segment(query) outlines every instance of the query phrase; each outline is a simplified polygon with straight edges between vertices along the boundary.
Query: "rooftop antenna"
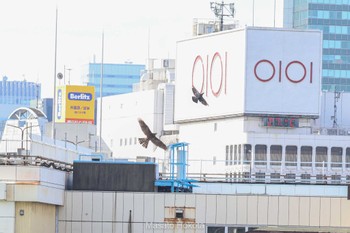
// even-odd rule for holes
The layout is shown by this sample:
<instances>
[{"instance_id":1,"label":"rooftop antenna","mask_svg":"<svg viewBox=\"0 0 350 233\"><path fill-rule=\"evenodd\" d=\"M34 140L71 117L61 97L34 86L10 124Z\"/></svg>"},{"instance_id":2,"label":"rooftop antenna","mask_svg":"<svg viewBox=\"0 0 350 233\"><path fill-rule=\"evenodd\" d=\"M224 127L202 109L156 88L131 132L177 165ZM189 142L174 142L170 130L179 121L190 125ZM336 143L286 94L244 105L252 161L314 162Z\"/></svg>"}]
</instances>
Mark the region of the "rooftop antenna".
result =
<instances>
[{"instance_id":1,"label":"rooftop antenna","mask_svg":"<svg viewBox=\"0 0 350 233\"><path fill-rule=\"evenodd\" d=\"M234 18L235 9L234 8L234 3L225 4L223 0L221 3L214 2L210 2L210 7L211 9L214 13L216 17L220 19L220 31L223 31L223 20L224 16ZM224 9L225 9L227 13L224 13Z\"/></svg>"},{"instance_id":2,"label":"rooftop antenna","mask_svg":"<svg viewBox=\"0 0 350 233\"><path fill-rule=\"evenodd\" d=\"M335 87L334 94L334 114L335 115L331 116L331 118L333 121L333 128L337 128L338 124L337 123L337 103L340 98L340 96L341 92L337 91L337 90Z\"/></svg>"}]
</instances>

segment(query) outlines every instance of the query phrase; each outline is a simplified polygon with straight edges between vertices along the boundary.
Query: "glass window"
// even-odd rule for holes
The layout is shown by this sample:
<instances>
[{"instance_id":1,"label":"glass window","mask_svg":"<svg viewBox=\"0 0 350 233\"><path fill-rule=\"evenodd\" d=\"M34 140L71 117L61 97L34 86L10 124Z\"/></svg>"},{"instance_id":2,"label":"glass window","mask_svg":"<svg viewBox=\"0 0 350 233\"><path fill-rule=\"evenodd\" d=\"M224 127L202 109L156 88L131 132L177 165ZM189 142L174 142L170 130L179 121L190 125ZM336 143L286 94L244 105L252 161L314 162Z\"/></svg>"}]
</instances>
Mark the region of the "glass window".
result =
<instances>
[{"instance_id":1,"label":"glass window","mask_svg":"<svg viewBox=\"0 0 350 233\"><path fill-rule=\"evenodd\" d=\"M230 145L230 151L229 149L230 159L230 165L233 165L233 145Z\"/></svg>"},{"instance_id":2,"label":"glass window","mask_svg":"<svg viewBox=\"0 0 350 233\"><path fill-rule=\"evenodd\" d=\"M312 166L312 147L310 146L302 146L301 149L301 166L310 167Z\"/></svg>"},{"instance_id":3,"label":"glass window","mask_svg":"<svg viewBox=\"0 0 350 233\"><path fill-rule=\"evenodd\" d=\"M271 173L270 176L271 182L280 182L280 173Z\"/></svg>"},{"instance_id":4,"label":"glass window","mask_svg":"<svg viewBox=\"0 0 350 233\"><path fill-rule=\"evenodd\" d=\"M301 182L306 183L310 183L311 175L309 174L301 174Z\"/></svg>"},{"instance_id":5,"label":"glass window","mask_svg":"<svg viewBox=\"0 0 350 233\"><path fill-rule=\"evenodd\" d=\"M234 145L234 164L237 164L237 145Z\"/></svg>"},{"instance_id":6,"label":"glass window","mask_svg":"<svg viewBox=\"0 0 350 233\"><path fill-rule=\"evenodd\" d=\"M267 146L265 145L256 145L255 148L255 165L266 165L267 157Z\"/></svg>"},{"instance_id":7,"label":"glass window","mask_svg":"<svg viewBox=\"0 0 350 233\"><path fill-rule=\"evenodd\" d=\"M237 164L241 164L241 145L238 145L238 159Z\"/></svg>"},{"instance_id":8,"label":"glass window","mask_svg":"<svg viewBox=\"0 0 350 233\"><path fill-rule=\"evenodd\" d=\"M316 155L315 157L316 167L326 167L327 165L328 158L327 155L327 147L316 147Z\"/></svg>"},{"instance_id":9,"label":"glass window","mask_svg":"<svg viewBox=\"0 0 350 233\"><path fill-rule=\"evenodd\" d=\"M341 180L341 175L333 175L332 174L331 179L332 184L340 184Z\"/></svg>"},{"instance_id":10,"label":"glass window","mask_svg":"<svg viewBox=\"0 0 350 233\"><path fill-rule=\"evenodd\" d=\"M345 159L347 169L349 166L350 168L350 148L346 148L346 158Z\"/></svg>"},{"instance_id":11,"label":"glass window","mask_svg":"<svg viewBox=\"0 0 350 233\"><path fill-rule=\"evenodd\" d=\"M297 146L286 146L285 159L285 165L288 166L296 166L297 164Z\"/></svg>"},{"instance_id":12,"label":"glass window","mask_svg":"<svg viewBox=\"0 0 350 233\"><path fill-rule=\"evenodd\" d=\"M255 176L256 176L256 181L259 182L265 182L265 173L259 172L257 172Z\"/></svg>"},{"instance_id":13,"label":"glass window","mask_svg":"<svg viewBox=\"0 0 350 233\"><path fill-rule=\"evenodd\" d=\"M225 227L208 227L207 229L207 233L225 233Z\"/></svg>"},{"instance_id":14,"label":"glass window","mask_svg":"<svg viewBox=\"0 0 350 233\"><path fill-rule=\"evenodd\" d=\"M282 155L282 146L280 145L272 145L270 148L271 161L271 165L276 165L280 166L281 165Z\"/></svg>"},{"instance_id":15,"label":"glass window","mask_svg":"<svg viewBox=\"0 0 350 233\"><path fill-rule=\"evenodd\" d=\"M343 149L340 147L332 147L331 150L331 167L342 167L342 157Z\"/></svg>"},{"instance_id":16,"label":"glass window","mask_svg":"<svg viewBox=\"0 0 350 233\"><path fill-rule=\"evenodd\" d=\"M289 182L287 181L291 182L295 182L296 176L294 173L287 173L285 176L285 181L286 181Z\"/></svg>"},{"instance_id":17,"label":"glass window","mask_svg":"<svg viewBox=\"0 0 350 233\"><path fill-rule=\"evenodd\" d=\"M249 144L244 144L243 147L244 149L243 154L244 152L243 157L243 163L246 164L250 164L251 160L251 154L252 146Z\"/></svg>"},{"instance_id":18,"label":"glass window","mask_svg":"<svg viewBox=\"0 0 350 233\"><path fill-rule=\"evenodd\" d=\"M226 148L225 159L225 166L228 166L229 154L229 147L227 144Z\"/></svg>"}]
</instances>

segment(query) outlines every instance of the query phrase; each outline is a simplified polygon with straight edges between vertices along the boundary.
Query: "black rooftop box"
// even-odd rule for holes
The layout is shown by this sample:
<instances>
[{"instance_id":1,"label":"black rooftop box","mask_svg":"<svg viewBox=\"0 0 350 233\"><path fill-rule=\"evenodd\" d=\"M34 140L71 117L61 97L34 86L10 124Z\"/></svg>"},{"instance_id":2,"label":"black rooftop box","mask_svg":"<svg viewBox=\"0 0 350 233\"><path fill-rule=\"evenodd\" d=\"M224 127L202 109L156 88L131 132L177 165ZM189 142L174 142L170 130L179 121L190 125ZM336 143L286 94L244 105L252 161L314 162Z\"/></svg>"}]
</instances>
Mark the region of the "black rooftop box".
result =
<instances>
[{"instance_id":1,"label":"black rooftop box","mask_svg":"<svg viewBox=\"0 0 350 233\"><path fill-rule=\"evenodd\" d=\"M144 192L155 192L155 187L154 183L156 178L156 163L132 162L108 162L78 161L74 161L73 166L74 167L73 174L73 190L107 191L121 191Z\"/></svg>"}]
</instances>

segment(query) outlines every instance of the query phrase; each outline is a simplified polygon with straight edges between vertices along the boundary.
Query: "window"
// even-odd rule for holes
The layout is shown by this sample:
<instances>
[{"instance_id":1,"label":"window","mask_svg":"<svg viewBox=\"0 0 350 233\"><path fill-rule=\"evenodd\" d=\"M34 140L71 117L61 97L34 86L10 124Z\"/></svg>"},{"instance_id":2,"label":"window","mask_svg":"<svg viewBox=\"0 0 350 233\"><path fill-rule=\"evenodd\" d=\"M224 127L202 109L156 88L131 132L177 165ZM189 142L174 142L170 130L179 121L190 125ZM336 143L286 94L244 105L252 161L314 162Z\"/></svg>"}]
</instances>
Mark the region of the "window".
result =
<instances>
[{"instance_id":1,"label":"window","mask_svg":"<svg viewBox=\"0 0 350 233\"><path fill-rule=\"evenodd\" d=\"M282 146L278 145L272 145L270 148L271 161L271 165L279 166L281 165L282 155Z\"/></svg>"},{"instance_id":2,"label":"window","mask_svg":"<svg viewBox=\"0 0 350 233\"><path fill-rule=\"evenodd\" d=\"M322 183L326 182L327 178L325 175L321 174L317 174L316 177L316 183Z\"/></svg>"},{"instance_id":3,"label":"window","mask_svg":"<svg viewBox=\"0 0 350 233\"><path fill-rule=\"evenodd\" d=\"M340 184L341 182L341 175L333 175L332 174L331 179L332 184Z\"/></svg>"},{"instance_id":4,"label":"window","mask_svg":"<svg viewBox=\"0 0 350 233\"><path fill-rule=\"evenodd\" d=\"M255 148L255 165L266 165L267 157L267 146L265 145L256 145Z\"/></svg>"},{"instance_id":5,"label":"window","mask_svg":"<svg viewBox=\"0 0 350 233\"><path fill-rule=\"evenodd\" d=\"M326 167L327 165L328 158L327 157L327 147L316 147L316 158L315 156L316 167Z\"/></svg>"},{"instance_id":6,"label":"window","mask_svg":"<svg viewBox=\"0 0 350 233\"><path fill-rule=\"evenodd\" d=\"M310 183L311 175L309 174L301 174L301 182L306 183Z\"/></svg>"},{"instance_id":7,"label":"window","mask_svg":"<svg viewBox=\"0 0 350 233\"><path fill-rule=\"evenodd\" d=\"M207 229L207 233L225 233L225 227L208 227Z\"/></svg>"},{"instance_id":8,"label":"window","mask_svg":"<svg viewBox=\"0 0 350 233\"><path fill-rule=\"evenodd\" d=\"M237 164L237 145L234 145L234 159L233 163L234 165Z\"/></svg>"},{"instance_id":9,"label":"window","mask_svg":"<svg viewBox=\"0 0 350 233\"><path fill-rule=\"evenodd\" d=\"M256 174L256 181L259 182L265 182L265 173L259 172L257 173Z\"/></svg>"},{"instance_id":10,"label":"window","mask_svg":"<svg viewBox=\"0 0 350 233\"><path fill-rule=\"evenodd\" d=\"M241 164L241 145L238 145L238 157L237 164Z\"/></svg>"},{"instance_id":11,"label":"window","mask_svg":"<svg viewBox=\"0 0 350 233\"><path fill-rule=\"evenodd\" d=\"M246 144L244 145L243 146L244 149L243 154L243 163L246 164L250 164L251 160L251 154L252 146L250 144Z\"/></svg>"},{"instance_id":12,"label":"window","mask_svg":"<svg viewBox=\"0 0 350 233\"><path fill-rule=\"evenodd\" d=\"M229 154L229 147L227 144L226 149L225 163L225 166L228 166Z\"/></svg>"},{"instance_id":13,"label":"window","mask_svg":"<svg viewBox=\"0 0 350 233\"><path fill-rule=\"evenodd\" d=\"M342 159L343 149L340 147L332 147L331 150L331 167L342 167Z\"/></svg>"},{"instance_id":14,"label":"window","mask_svg":"<svg viewBox=\"0 0 350 233\"><path fill-rule=\"evenodd\" d=\"M280 182L280 173L271 173L270 176L271 182Z\"/></svg>"},{"instance_id":15,"label":"window","mask_svg":"<svg viewBox=\"0 0 350 233\"><path fill-rule=\"evenodd\" d=\"M350 167L350 148L346 148L346 158L345 163L346 161L346 166L347 168Z\"/></svg>"},{"instance_id":16,"label":"window","mask_svg":"<svg viewBox=\"0 0 350 233\"><path fill-rule=\"evenodd\" d=\"M289 173L285 175L285 181L294 182L295 182L296 176L294 173Z\"/></svg>"},{"instance_id":17,"label":"window","mask_svg":"<svg viewBox=\"0 0 350 233\"><path fill-rule=\"evenodd\" d=\"M233 165L233 145L230 145L229 156L230 154L230 165Z\"/></svg>"},{"instance_id":18,"label":"window","mask_svg":"<svg viewBox=\"0 0 350 233\"><path fill-rule=\"evenodd\" d=\"M312 165L312 147L310 146L302 146L301 149L301 166L307 167L311 167Z\"/></svg>"},{"instance_id":19,"label":"window","mask_svg":"<svg viewBox=\"0 0 350 233\"><path fill-rule=\"evenodd\" d=\"M296 166L297 164L297 146L286 146L285 163L286 166Z\"/></svg>"}]
</instances>

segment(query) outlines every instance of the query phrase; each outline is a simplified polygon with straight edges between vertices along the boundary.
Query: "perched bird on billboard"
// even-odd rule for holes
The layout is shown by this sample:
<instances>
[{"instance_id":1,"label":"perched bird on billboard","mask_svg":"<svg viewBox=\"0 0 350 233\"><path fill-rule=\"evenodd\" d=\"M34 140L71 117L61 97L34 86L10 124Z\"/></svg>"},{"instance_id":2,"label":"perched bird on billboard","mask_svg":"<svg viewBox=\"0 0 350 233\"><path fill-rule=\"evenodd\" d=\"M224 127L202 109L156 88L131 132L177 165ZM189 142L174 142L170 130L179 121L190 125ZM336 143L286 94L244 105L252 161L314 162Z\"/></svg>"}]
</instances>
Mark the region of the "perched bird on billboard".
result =
<instances>
[{"instance_id":1,"label":"perched bird on billboard","mask_svg":"<svg viewBox=\"0 0 350 233\"><path fill-rule=\"evenodd\" d=\"M147 148L149 141L150 141L155 145L165 150L167 150L167 146L159 139L156 137L156 133L152 133L151 131L144 121L140 118L138 118L139 126L140 124L141 129L146 136L146 138L138 138L139 143L144 147Z\"/></svg>"},{"instance_id":2,"label":"perched bird on billboard","mask_svg":"<svg viewBox=\"0 0 350 233\"><path fill-rule=\"evenodd\" d=\"M205 93L199 93L197 89L194 87L192 87L192 91L194 95L193 97L192 95L192 98L193 102L198 103L198 99L203 105L208 106L208 104L204 98L203 99L203 94Z\"/></svg>"}]
</instances>

